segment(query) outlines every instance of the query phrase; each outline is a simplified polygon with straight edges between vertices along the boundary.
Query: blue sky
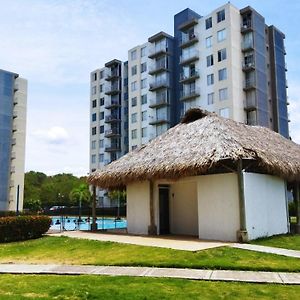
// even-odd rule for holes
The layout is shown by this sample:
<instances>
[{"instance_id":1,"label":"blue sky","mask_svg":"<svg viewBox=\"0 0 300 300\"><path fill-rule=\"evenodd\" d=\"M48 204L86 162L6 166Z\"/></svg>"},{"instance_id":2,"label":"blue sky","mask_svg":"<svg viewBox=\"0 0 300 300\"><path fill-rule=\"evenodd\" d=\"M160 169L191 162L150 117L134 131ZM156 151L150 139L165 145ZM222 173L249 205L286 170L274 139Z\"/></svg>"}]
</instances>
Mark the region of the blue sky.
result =
<instances>
[{"instance_id":1,"label":"blue sky","mask_svg":"<svg viewBox=\"0 0 300 300\"><path fill-rule=\"evenodd\" d=\"M78 175L86 175L88 171L89 123L89 73L112 58L127 59L127 50L146 41L148 37L160 31L173 32L173 15L188 7L204 16L223 4L227 1L211 0L163 0L142 1L138 0L92 0L88 1L64 0L0 0L0 68L16 72L29 81L26 159L26 170L36 170L51 174L62 172L69 172ZM250 1L231 1L236 7L241 8L250 5L265 17L267 25L273 24L286 34L286 43L289 87L288 91L290 104L289 109L291 122L290 127L292 138L300 144L300 37L298 27L300 11L300 1L294 0L286 1L270 0Z\"/></svg>"}]
</instances>

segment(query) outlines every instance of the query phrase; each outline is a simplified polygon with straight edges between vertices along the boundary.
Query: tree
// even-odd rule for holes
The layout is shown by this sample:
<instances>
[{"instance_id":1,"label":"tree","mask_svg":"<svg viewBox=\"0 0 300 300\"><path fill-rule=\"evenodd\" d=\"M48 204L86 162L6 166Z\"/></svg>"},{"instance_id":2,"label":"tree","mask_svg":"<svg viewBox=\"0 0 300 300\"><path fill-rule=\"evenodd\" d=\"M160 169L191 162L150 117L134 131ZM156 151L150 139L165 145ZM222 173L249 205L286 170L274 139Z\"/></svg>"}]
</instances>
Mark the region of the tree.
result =
<instances>
[{"instance_id":1,"label":"tree","mask_svg":"<svg viewBox=\"0 0 300 300\"><path fill-rule=\"evenodd\" d=\"M42 208L41 201L38 199L27 199L23 206L24 206L24 208L31 210L29 211L37 212L41 210Z\"/></svg>"},{"instance_id":2,"label":"tree","mask_svg":"<svg viewBox=\"0 0 300 300\"><path fill-rule=\"evenodd\" d=\"M69 195L69 197L73 203L76 202L78 203L79 201L79 219L81 219L81 212L82 202L89 204L91 199L91 195L87 184L80 184L77 188L73 188Z\"/></svg>"},{"instance_id":3,"label":"tree","mask_svg":"<svg viewBox=\"0 0 300 300\"><path fill-rule=\"evenodd\" d=\"M113 191L109 191L108 195L110 199L115 200L121 201L118 203L122 204L126 203L126 192L124 189L123 191L119 190L111 190Z\"/></svg>"}]
</instances>

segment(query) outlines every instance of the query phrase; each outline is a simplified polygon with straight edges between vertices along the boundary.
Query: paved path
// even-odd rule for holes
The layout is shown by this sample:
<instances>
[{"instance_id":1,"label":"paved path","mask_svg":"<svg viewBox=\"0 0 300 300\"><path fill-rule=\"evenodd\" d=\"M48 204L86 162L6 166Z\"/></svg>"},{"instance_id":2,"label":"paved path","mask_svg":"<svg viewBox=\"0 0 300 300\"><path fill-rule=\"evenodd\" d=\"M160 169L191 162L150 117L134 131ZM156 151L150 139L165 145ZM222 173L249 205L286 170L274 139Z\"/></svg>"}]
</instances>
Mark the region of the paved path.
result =
<instances>
[{"instance_id":1,"label":"paved path","mask_svg":"<svg viewBox=\"0 0 300 300\"><path fill-rule=\"evenodd\" d=\"M280 248L264 246L257 245L251 244L243 244L235 243L228 246L230 246L230 247L248 250L261 252L275 254L280 255L297 258L300 258L300 251L295 250L291 250Z\"/></svg>"},{"instance_id":2,"label":"paved path","mask_svg":"<svg viewBox=\"0 0 300 300\"><path fill-rule=\"evenodd\" d=\"M46 274L69 275L99 275L122 276L154 277L169 278L176 278L200 280L223 281L234 281L245 282L266 283L289 284L300 284L300 273L265 272L243 271L219 270L188 269L170 268L131 267L105 266L90 266L68 265L42 265L20 264L0 264L0 273L19 274Z\"/></svg>"},{"instance_id":3,"label":"paved path","mask_svg":"<svg viewBox=\"0 0 300 300\"><path fill-rule=\"evenodd\" d=\"M179 250L193 251L197 251L229 245L229 243L218 242L210 241L203 241L196 238L184 236L185 237L175 236L162 236L156 237L140 236L136 236L124 234L95 233L80 231L68 231L70 232L65 232L53 234L50 236L65 236L75 238L79 238L95 240L102 241L108 241L121 243L155 247L168 248Z\"/></svg>"}]
</instances>

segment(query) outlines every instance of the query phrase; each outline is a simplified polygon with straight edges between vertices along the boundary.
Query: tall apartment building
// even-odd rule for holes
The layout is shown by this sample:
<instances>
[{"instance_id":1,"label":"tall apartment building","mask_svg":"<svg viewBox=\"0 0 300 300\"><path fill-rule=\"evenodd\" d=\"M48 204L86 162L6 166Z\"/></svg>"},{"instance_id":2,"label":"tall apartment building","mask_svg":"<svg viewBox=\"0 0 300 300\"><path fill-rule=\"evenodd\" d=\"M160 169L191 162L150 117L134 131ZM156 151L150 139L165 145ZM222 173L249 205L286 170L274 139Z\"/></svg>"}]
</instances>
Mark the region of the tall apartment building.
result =
<instances>
[{"instance_id":1,"label":"tall apartment building","mask_svg":"<svg viewBox=\"0 0 300 300\"><path fill-rule=\"evenodd\" d=\"M22 210L23 206L24 180L25 150L26 122L27 90L27 81L19 77L19 75L8 71L0 70L0 155L0 211L4 211L11 210L11 211Z\"/></svg>"},{"instance_id":2,"label":"tall apartment building","mask_svg":"<svg viewBox=\"0 0 300 300\"><path fill-rule=\"evenodd\" d=\"M275 27L266 25L264 17L249 6L240 10L228 3L204 17L187 8L174 16L174 32L173 36L164 32L160 32L148 38L148 41L129 50L128 55L128 62L118 64L123 66L124 77L121 94L128 95L121 104L120 108L125 118L120 121L129 125L121 134L127 134L128 139L121 139L121 149L127 149L118 153L122 155L146 143L153 138L161 134L179 122L182 116L191 107L201 107L209 111L213 111L224 117L230 118L251 125L259 125L268 127L289 139L289 136L286 87L287 89L284 38L284 34ZM91 79L91 104L94 99L93 94L94 85ZM96 155L91 148L91 160L95 159ZM90 164L91 171L100 165ZM91 122L91 131L95 123ZM90 146L93 148L93 138Z\"/></svg>"}]
</instances>

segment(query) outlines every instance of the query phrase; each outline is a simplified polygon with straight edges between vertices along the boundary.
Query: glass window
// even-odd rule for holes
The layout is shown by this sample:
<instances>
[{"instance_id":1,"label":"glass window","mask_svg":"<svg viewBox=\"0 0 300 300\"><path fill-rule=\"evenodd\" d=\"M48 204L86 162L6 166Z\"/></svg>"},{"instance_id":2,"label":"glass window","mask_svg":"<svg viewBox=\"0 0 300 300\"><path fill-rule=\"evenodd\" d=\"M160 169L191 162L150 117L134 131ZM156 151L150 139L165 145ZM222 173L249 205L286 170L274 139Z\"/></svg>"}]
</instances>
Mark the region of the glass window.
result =
<instances>
[{"instance_id":1,"label":"glass window","mask_svg":"<svg viewBox=\"0 0 300 300\"><path fill-rule=\"evenodd\" d=\"M99 154L99 161L100 163L104 161L104 154Z\"/></svg>"},{"instance_id":2,"label":"glass window","mask_svg":"<svg viewBox=\"0 0 300 300\"><path fill-rule=\"evenodd\" d=\"M207 29L211 28L212 26L212 17L210 17L205 20L206 28Z\"/></svg>"},{"instance_id":3,"label":"glass window","mask_svg":"<svg viewBox=\"0 0 300 300\"><path fill-rule=\"evenodd\" d=\"M230 109L228 108L224 108L219 110L219 114L221 117L228 118L230 117Z\"/></svg>"},{"instance_id":4,"label":"glass window","mask_svg":"<svg viewBox=\"0 0 300 300\"><path fill-rule=\"evenodd\" d=\"M214 103L214 93L209 93L207 96L207 101L208 105L210 105Z\"/></svg>"},{"instance_id":5,"label":"glass window","mask_svg":"<svg viewBox=\"0 0 300 300\"><path fill-rule=\"evenodd\" d=\"M224 29L217 32L217 38L218 42L220 42L226 39L226 29Z\"/></svg>"},{"instance_id":6,"label":"glass window","mask_svg":"<svg viewBox=\"0 0 300 300\"><path fill-rule=\"evenodd\" d=\"M131 100L131 105L132 107L137 106L137 97L133 97Z\"/></svg>"},{"instance_id":7,"label":"glass window","mask_svg":"<svg viewBox=\"0 0 300 300\"><path fill-rule=\"evenodd\" d=\"M137 81L135 81L131 83L131 91L136 91L137 89Z\"/></svg>"},{"instance_id":8,"label":"glass window","mask_svg":"<svg viewBox=\"0 0 300 300\"><path fill-rule=\"evenodd\" d=\"M218 71L218 73L219 81L226 80L227 78L227 69L225 68L221 69Z\"/></svg>"},{"instance_id":9,"label":"glass window","mask_svg":"<svg viewBox=\"0 0 300 300\"><path fill-rule=\"evenodd\" d=\"M206 38L206 48L208 48L212 47L212 36L210 36Z\"/></svg>"},{"instance_id":10,"label":"glass window","mask_svg":"<svg viewBox=\"0 0 300 300\"><path fill-rule=\"evenodd\" d=\"M93 86L92 89L92 95L95 95L97 91L97 87L95 86Z\"/></svg>"},{"instance_id":11,"label":"glass window","mask_svg":"<svg viewBox=\"0 0 300 300\"><path fill-rule=\"evenodd\" d=\"M147 119L147 111L143 111L141 116L141 120L144 121L148 120Z\"/></svg>"},{"instance_id":12,"label":"glass window","mask_svg":"<svg viewBox=\"0 0 300 300\"><path fill-rule=\"evenodd\" d=\"M100 79L103 79L104 77L104 70L100 71Z\"/></svg>"},{"instance_id":13,"label":"glass window","mask_svg":"<svg viewBox=\"0 0 300 300\"><path fill-rule=\"evenodd\" d=\"M207 85L211 85L214 84L214 74L211 74L207 75Z\"/></svg>"},{"instance_id":14,"label":"glass window","mask_svg":"<svg viewBox=\"0 0 300 300\"><path fill-rule=\"evenodd\" d=\"M213 59L213 55L208 55L210 56L207 56L206 60L207 58L207 67L212 66L214 63Z\"/></svg>"},{"instance_id":15,"label":"glass window","mask_svg":"<svg viewBox=\"0 0 300 300\"><path fill-rule=\"evenodd\" d=\"M104 148L104 140L99 140L99 148Z\"/></svg>"},{"instance_id":16,"label":"glass window","mask_svg":"<svg viewBox=\"0 0 300 300\"><path fill-rule=\"evenodd\" d=\"M143 127L145 128L142 128L142 133L141 131L142 135L142 138L147 137L147 127Z\"/></svg>"},{"instance_id":17,"label":"glass window","mask_svg":"<svg viewBox=\"0 0 300 300\"><path fill-rule=\"evenodd\" d=\"M91 149L96 149L96 141L92 141L91 144Z\"/></svg>"},{"instance_id":18,"label":"glass window","mask_svg":"<svg viewBox=\"0 0 300 300\"><path fill-rule=\"evenodd\" d=\"M97 100L93 100L92 103L92 108L95 108L97 105Z\"/></svg>"},{"instance_id":19,"label":"glass window","mask_svg":"<svg viewBox=\"0 0 300 300\"><path fill-rule=\"evenodd\" d=\"M137 137L137 129L135 129L131 131L131 135L132 139L136 139Z\"/></svg>"},{"instance_id":20,"label":"glass window","mask_svg":"<svg viewBox=\"0 0 300 300\"><path fill-rule=\"evenodd\" d=\"M100 126L100 134L103 133L104 133L104 125Z\"/></svg>"},{"instance_id":21,"label":"glass window","mask_svg":"<svg viewBox=\"0 0 300 300\"><path fill-rule=\"evenodd\" d=\"M147 87L147 79L145 78L146 79L142 79L141 82L141 87L142 89Z\"/></svg>"},{"instance_id":22,"label":"glass window","mask_svg":"<svg viewBox=\"0 0 300 300\"><path fill-rule=\"evenodd\" d=\"M92 155L91 158L91 163L96 163L96 155Z\"/></svg>"},{"instance_id":23,"label":"glass window","mask_svg":"<svg viewBox=\"0 0 300 300\"><path fill-rule=\"evenodd\" d=\"M92 135L96 135L96 127L92 127Z\"/></svg>"},{"instance_id":24,"label":"glass window","mask_svg":"<svg viewBox=\"0 0 300 300\"><path fill-rule=\"evenodd\" d=\"M131 116L131 123L136 123L137 121L137 113L133 113Z\"/></svg>"},{"instance_id":25,"label":"glass window","mask_svg":"<svg viewBox=\"0 0 300 300\"><path fill-rule=\"evenodd\" d=\"M99 87L99 91L102 92L103 92L103 89L104 85L102 83Z\"/></svg>"},{"instance_id":26,"label":"glass window","mask_svg":"<svg viewBox=\"0 0 300 300\"><path fill-rule=\"evenodd\" d=\"M104 112L100 112L99 115L99 119L102 120L104 119Z\"/></svg>"},{"instance_id":27,"label":"glass window","mask_svg":"<svg viewBox=\"0 0 300 300\"><path fill-rule=\"evenodd\" d=\"M226 59L227 57L226 48L219 50L218 53L218 62L219 62Z\"/></svg>"},{"instance_id":28,"label":"glass window","mask_svg":"<svg viewBox=\"0 0 300 300\"><path fill-rule=\"evenodd\" d=\"M137 145L133 145L132 147L132 151L133 150L137 149Z\"/></svg>"},{"instance_id":29,"label":"glass window","mask_svg":"<svg viewBox=\"0 0 300 300\"><path fill-rule=\"evenodd\" d=\"M92 116L92 122L96 121L96 113L93 113Z\"/></svg>"},{"instance_id":30,"label":"glass window","mask_svg":"<svg viewBox=\"0 0 300 300\"><path fill-rule=\"evenodd\" d=\"M147 63L145 62L146 63L142 63L141 66L141 73L148 71L147 70Z\"/></svg>"},{"instance_id":31,"label":"glass window","mask_svg":"<svg viewBox=\"0 0 300 300\"><path fill-rule=\"evenodd\" d=\"M131 70L131 74L132 76L137 74L137 65L133 66L132 66Z\"/></svg>"},{"instance_id":32,"label":"glass window","mask_svg":"<svg viewBox=\"0 0 300 300\"><path fill-rule=\"evenodd\" d=\"M143 95L141 97L141 103L142 105L147 103L147 94Z\"/></svg>"},{"instance_id":33,"label":"glass window","mask_svg":"<svg viewBox=\"0 0 300 300\"><path fill-rule=\"evenodd\" d=\"M100 106L103 106L104 104L104 97L102 98L100 98Z\"/></svg>"},{"instance_id":34,"label":"glass window","mask_svg":"<svg viewBox=\"0 0 300 300\"><path fill-rule=\"evenodd\" d=\"M217 13L217 23L218 23L225 20L225 9L222 10L218 12Z\"/></svg>"},{"instance_id":35,"label":"glass window","mask_svg":"<svg viewBox=\"0 0 300 300\"><path fill-rule=\"evenodd\" d=\"M146 47L147 46L141 48L141 57L144 57L146 54Z\"/></svg>"},{"instance_id":36,"label":"glass window","mask_svg":"<svg viewBox=\"0 0 300 300\"><path fill-rule=\"evenodd\" d=\"M92 77L92 81L96 81L97 79L97 73L95 73L97 72L93 73L91 77Z\"/></svg>"},{"instance_id":37,"label":"glass window","mask_svg":"<svg viewBox=\"0 0 300 300\"><path fill-rule=\"evenodd\" d=\"M131 60L135 60L137 57L137 52L138 51L134 50L132 51L131 52Z\"/></svg>"},{"instance_id":38,"label":"glass window","mask_svg":"<svg viewBox=\"0 0 300 300\"><path fill-rule=\"evenodd\" d=\"M219 92L219 100L222 101L227 100L228 98L228 89L226 88L222 88L224 89L220 89Z\"/></svg>"}]
</instances>

